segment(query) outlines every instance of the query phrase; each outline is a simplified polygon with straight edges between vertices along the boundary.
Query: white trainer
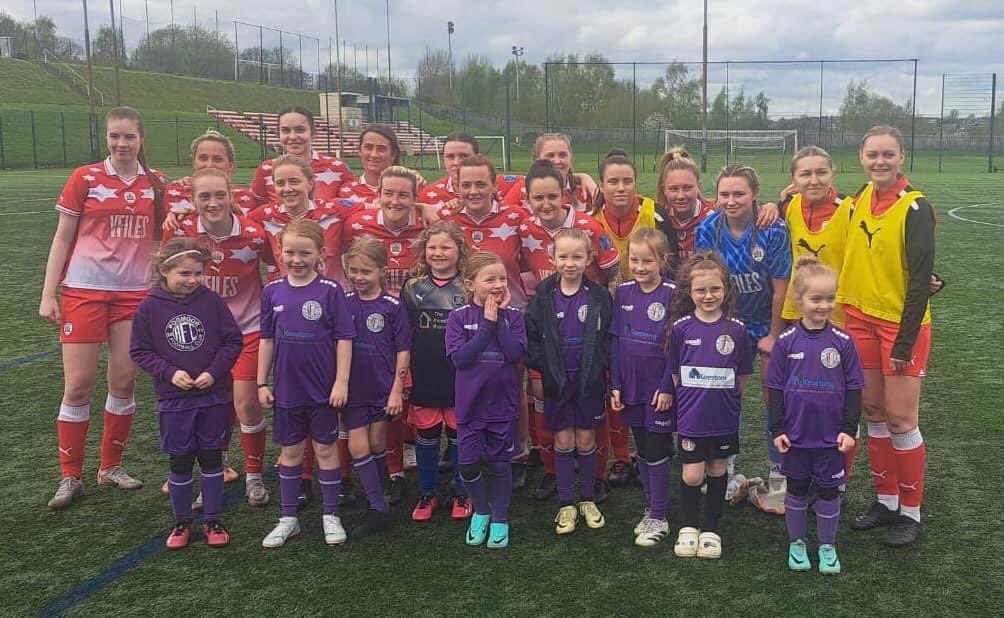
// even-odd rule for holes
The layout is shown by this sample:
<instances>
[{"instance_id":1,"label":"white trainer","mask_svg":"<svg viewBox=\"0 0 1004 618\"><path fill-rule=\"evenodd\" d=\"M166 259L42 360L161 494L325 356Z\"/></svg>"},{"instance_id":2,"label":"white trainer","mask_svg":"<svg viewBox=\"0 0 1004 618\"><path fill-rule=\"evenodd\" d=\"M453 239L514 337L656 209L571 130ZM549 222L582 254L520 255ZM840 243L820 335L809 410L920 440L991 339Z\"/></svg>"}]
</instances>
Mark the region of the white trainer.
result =
<instances>
[{"instance_id":1,"label":"white trainer","mask_svg":"<svg viewBox=\"0 0 1004 618\"><path fill-rule=\"evenodd\" d=\"M328 545L339 545L345 543L347 539L347 535L339 516L335 515L322 515L322 524L324 533L325 541Z\"/></svg>"},{"instance_id":2,"label":"white trainer","mask_svg":"<svg viewBox=\"0 0 1004 618\"><path fill-rule=\"evenodd\" d=\"M649 518L643 530L636 536L635 545L641 547L651 547L656 545L663 541L669 534L670 529L668 521Z\"/></svg>"},{"instance_id":3,"label":"white trainer","mask_svg":"<svg viewBox=\"0 0 1004 618\"><path fill-rule=\"evenodd\" d=\"M644 510L642 517L633 529L633 533L637 536L642 532L645 526L650 518L650 510L647 506Z\"/></svg>"},{"instance_id":4,"label":"white trainer","mask_svg":"<svg viewBox=\"0 0 1004 618\"><path fill-rule=\"evenodd\" d=\"M143 487L143 482L130 476L122 466L114 466L104 470L99 470L97 474L97 481L99 485L110 485L125 490L137 490Z\"/></svg>"},{"instance_id":5,"label":"white trainer","mask_svg":"<svg viewBox=\"0 0 1004 618\"><path fill-rule=\"evenodd\" d=\"M261 545L265 548L275 548L282 547L288 539L300 533L300 525L297 517L280 517L278 523L268 535L263 540Z\"/></svg>"},{"instance_id":6,"label":"white trainer","mask_svg":"<svg viewBox=\"0 0 1004 618\"><path fill-rule=\"evenodd\" d=\"M48 508L56 510L66 508L77 498L83 495L83 481L74 477L64 477L60 482L53 497L48 503Z\"/></svg>"}]
</instances>

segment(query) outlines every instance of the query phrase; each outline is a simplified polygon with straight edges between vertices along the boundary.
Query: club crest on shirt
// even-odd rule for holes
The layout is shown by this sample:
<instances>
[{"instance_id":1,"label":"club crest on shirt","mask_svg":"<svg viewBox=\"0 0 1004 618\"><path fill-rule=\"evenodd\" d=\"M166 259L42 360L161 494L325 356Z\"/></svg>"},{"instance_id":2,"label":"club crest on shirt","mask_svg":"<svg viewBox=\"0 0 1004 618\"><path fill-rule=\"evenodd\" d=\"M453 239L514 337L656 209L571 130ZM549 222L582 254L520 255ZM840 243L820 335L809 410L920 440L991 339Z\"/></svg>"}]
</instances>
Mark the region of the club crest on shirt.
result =
<instances>
[{"instance_id":1,"label":"club crest on shirt","mask_svg":"<svg viewBox=\"0 0 1004 618\"><path fill-rule=\"evenodd\" d=\"M580 305L577 311L577 317L580 322L584 323L586 319L588 310L588 305Z\"/></svg>"},{"instance_id":2,"label":"club crest on shirt","mask_svg":"<svg viewBox=\"0 0 1004 618\"><path fill-rule=\"evenodd\" d=\"M690 452L694 451L696 447L696 443L693 439L687 438L683 438L680 442L681 449L685 451Z\"/></svg>"},{"instance_id":3,"label":"club crest on shirt","mask_svg":"<svg viewBox=\"0 0 1004 618\"><path fill-rule=\"evenodd\" d=\"M73 330L73 326L71 322L66 322L63 326L63 332L64 336L68 336L72 334Z\"/></svg>"},{"instance_id":4,"label":"club crest on shirt","mask_svg":"<svg viewBox=\"0 0 1004 618\"><path fill-rule=\"evenodd\" d=\"M225 256L223 252L218 250L212 252L212 259L215 264L219 264L223 262Z\"/></svg>"},{"instance_id":5,"label":"club crest on shirt","mask_svg":"<svg viewBox=\"0 0 1004 618\"><path fill-rule=\"evenodd\" d=\"M655 301L650 304L647 309L647 315L650 320L656 322L662 321L665 317L666 313L666 307L661 302Z\"/></svg>"},{"instance_id":6,"label":"club crest on shirt","mask_svg":"<svg viewBox=\"0 0 1004 618\"><path fill-rule=\"evenodd\" d=\"M127 191L122 194L124 199L129 205L135 204L137 198L134 192Z\"/></svg>"},{"instance_id":7,"label":"club crest on shirt","mask_svg":"<svg viewBox=\"0 0 1004 618\"><path fill-rule=\"evenodd\" d=\"M758 245L754 245L751 250L751 256L753 260L757 262L761 262L765 256L764 248Z\"/></svg>"},{"instance_id":8,"label":"club crest on shirt","mask_svg":"<svg viewBox=\"0 0 1004 618\"><path fill-rule=\"evenodd\" d=\"M677 232L677 236L679 240L685 240L687 237L687 231L683 230Z\"/></svg>"},{"instance_id":9,"label":"club crest on shirt","mask_svg":"<svg viewBox=\"0 0 1004 618\"><path fill-rule=\"evenodd\" d=\"M322 315L322 308L319 302L313 300L309 300L302 305L301 313L306 320L316 321L320 319Z\"/></svg>"},{"instance_id":10,"label":"club crest on shirt","mask_svg":"<svg viewBox=\"0 0 1004 618\"><path fill-rule=\"evenodd\" d=\"M838 350L832 347L827 347L820 353L820 360L824 367L831 369L835 368L841 364L841 356Z\"/></svg>"},{"instance_id":11,"label":"club crest on shirt","mask_svg":"<svg viewBox=\"0 0 1004 618\"><path fill-rule=\"evenodd\" d=\"M374 333L378 333L383 331L385 324L385 320L383 315L379 313L371 313L366 319L366 326L369 331Z\"/></svg>"},{"instance_id":12,"label":"club crest on shirt","mask_svg":"<svg viewBox=\"0 0 1004 618\"><path fill-rule=\"evenodd\" d=\"M484 232L479 230L474 230L471 235L472 241L475 244L480 244L484 239Z\"/></svg>"},{"instance_id":13,"label":"club crest on shirt","mask_svg":"<svg viewBox=\"0 0 1004 618\"><path fill-rule=\"evenodd\" d=\"M733 352L735 345L734 339L729 334L723 334L716 339L715 346L718 352L723 355L728 355Z\"/></svg>"},{"instance_id":14,"label":"club crest on shirt","mask_svg":"<svg viewBox=\"0 0 1004 618\"><path fill-rule=\"evenodd\" d=\"M398 242L390 243L390 253L395 256L400 255L403 249L402 244Z\"/></svg>"},{"instance_id":15,"label":"club crest on shirt","mask_svg":"<svg viewBox=\"0 0 1004 618\"><path fill-rule=\"evenodd\" d=\"M187 314L181 314L171 319L165 327L165 336L170 346L179 351L193 351L199 349L205 340L205 331L203 323L197 317Z\"/></svg>"}]
</instances>

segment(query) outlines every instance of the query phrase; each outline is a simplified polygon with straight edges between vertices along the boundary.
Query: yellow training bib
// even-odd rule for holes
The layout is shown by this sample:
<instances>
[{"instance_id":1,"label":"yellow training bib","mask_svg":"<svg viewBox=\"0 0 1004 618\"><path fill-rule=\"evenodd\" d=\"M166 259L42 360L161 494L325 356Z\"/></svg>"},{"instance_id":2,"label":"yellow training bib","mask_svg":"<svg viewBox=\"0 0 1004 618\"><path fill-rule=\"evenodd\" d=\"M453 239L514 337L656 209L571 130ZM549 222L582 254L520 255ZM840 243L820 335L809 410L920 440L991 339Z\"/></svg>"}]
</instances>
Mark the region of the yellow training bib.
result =
<instances>
[{"instance_id":1,"label":"yellow training bib","mask_svg":"<svg viewBox=\"0 0 1004 618\"><path fill-rule=\"evenodd\" d=\"M605 214L605 210L602 210L594 217L602 226L612 241L620 257L620 266L622 279L629 282L632 278L628 263L628 239L635 230L643 228L655 228L655 202L650 198L643 197L636 220L631 230L624 236L618 235L608 223Z\"/></svg>"}]
</instances>

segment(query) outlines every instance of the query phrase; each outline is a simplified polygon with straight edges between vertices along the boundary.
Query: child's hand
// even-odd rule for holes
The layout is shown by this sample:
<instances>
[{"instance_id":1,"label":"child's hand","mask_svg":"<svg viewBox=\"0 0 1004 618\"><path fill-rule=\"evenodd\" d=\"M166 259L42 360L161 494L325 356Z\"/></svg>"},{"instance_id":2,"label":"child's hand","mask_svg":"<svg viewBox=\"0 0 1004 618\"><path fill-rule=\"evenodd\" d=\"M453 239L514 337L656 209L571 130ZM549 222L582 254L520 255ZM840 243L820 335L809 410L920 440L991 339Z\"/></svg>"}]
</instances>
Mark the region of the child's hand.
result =
<instances>
[{"instance_id":1,"label":"child's hand","mask_svg":"<svg viewBox=\"0 0 1004 618\"><path fill-rule=\"evenodd\" d=\"M392 389L389 395L388 401L385 410L389 416L397 416L401 414L403 409L404 401L403 393Z\"/></svg>"},{"instance_id":2,"label":"child's hand","mask_svg":"<svg viewBox=\"0 0 1004 618\"><path fill-rule=\"evenodd\" d=\"M179 223L177 214L173 212L168 212L162 224L162 229L168 232L172 232L179 227Z\"/></svg>"},{"instance_id":3,"label":"child's hand","mask_svg":"<svg viewBox=\"0 0 1004 618\"><path fill-rule=\"evenodd\" d=\"M673 396L670 394L657 391L654 393L651 404L657 412L665 412L669 410L672 404Z\"/></svg>"},{"instance_id":4,"label":"child's hand","mask_svg":"<svg viewBox=\"0 0 1004 618\"><path fill-rule=\"evenodd\" d=\"M337 408L343 408L347 402L348 388L348 384L342 382L336 381L330 393L329 402L332 407Z\"/></svg>"},{"instance_id":5,"label":"child's hand","mask_svg":"<svg viewBox=\"0 0 1004 618\"><path fill-rule=\"evenodd\" d=\"M772 335L768 335L760 339L757 343L757 349L759 353L768 356L771 354L776 338Z\"/></svg>"},{"instance_id":6,"label":"child's hand","mask_svg":"<svg viewBox=\"0 0 1004 618\"><path fill-rule=\"evenodd\" d=\"M190 375L186 371L179 369L173 374L171 382L175 386L183 390L189 390L194 386L194 382Z\"/></svg>"},{"instance_id":7,"label":"child's hand","mask_svg":"<svg viewBox=\"0 0 1004 618\"><path fill-rule=\"evenodd\" d=\"M484 315L485 319L491 322L497 322L498 318L498 303L495 299L494 295L489 294L485 300L484 307Z\"/></svg>"},{"instance_id":8,"label":"child's hand","mask_svg":"<svg viewBox=\"0 0 1004 618\"><path fill-rule=\"evenodd\" d=\"M208 389L213 385L215 381L213 377L210 373L206 372L202 372L194 381L194 386L199 389Z\"/></svg>"},{"instance_id":9,"label":"child's hand","mask_svg":"<svg viewBox=\"0 0 1004 618\"><path fill-rule=\"evenodd\" d=\"M258 400L261 407L267 409L271 408L274 402L274 395L270 386L264 385L258 389Z\"/></svg>"},{"instance_id":10,"label":"child's hand","mask_svg":"<svg viewBox=\"0 0 1004 618\"><path fill-rule=\"evenodd\" d=\"M789 438L786 434L782 434L774 438L773 442L778 451L783 454L788 452L791 446Z\"/></svg>"},{"instance_id":11,"label":"child's hand","mask_svg":"<svg viewBox=\"0 0 1004 618\"><path fill-rule=\"evenodd\" d=\"M610 391L610 406L613 411L622 411L625 407L621 400L621 394L620 390L615 389Z\"/></svg>"},{"instance_id":12,"label":"child's hand","mask_svg":"<svg viewBox=\"0 0 1004 618\"><path fill-rule=\"evenodd\" d=\"M839 452L844 453L851 451L854 447L856 442L855 438L846 433L840 432L837 437L837 445Z\"/></svg>"},{"instance_id":13,"label":"child's hand","mask_svg":"<svg viewBox=\"0 0 1004 618\"><path fill-rule=\"evenodd\" d=\"M768 228L778 220L779 216L779 209L777 204L772 202L764 204L760 204L758 210L756 225L759 229L764 229Z\"/></svg>"},{"instance_id":14,"label":"child's hand","mask_svg":"<svg viewBox=\"0 0 1004 618\"><path fill-rule=\"evenodd\" d=\"M499 303L499 308L505 308L510 306L512 298L510 290L508 286L506 286L505 291L503 297Z\"/></svg>"}]
</instances>

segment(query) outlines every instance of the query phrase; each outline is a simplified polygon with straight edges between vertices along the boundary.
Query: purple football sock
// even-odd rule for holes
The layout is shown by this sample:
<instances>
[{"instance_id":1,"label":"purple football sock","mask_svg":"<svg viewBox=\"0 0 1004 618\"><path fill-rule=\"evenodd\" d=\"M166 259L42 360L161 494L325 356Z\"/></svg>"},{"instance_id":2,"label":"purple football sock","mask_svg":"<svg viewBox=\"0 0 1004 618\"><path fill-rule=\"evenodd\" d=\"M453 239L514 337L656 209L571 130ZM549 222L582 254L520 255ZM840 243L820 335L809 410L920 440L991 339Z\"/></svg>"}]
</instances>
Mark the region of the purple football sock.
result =
<instances>
[{"instance_id":1,"label":"purple football sock","mask_svg":"<svg viewBox=\"0 0 1004 618\"><path fill-rule=\"evenodd\" d=\"M321 491L322 501L322 515L338 515L339 511L339 494L341 486L341 472L340 468L328 469L318 468L318 479Z\"/></svg>"},{"instance_id":2,"label":"purple football sock","mask_svg":"<svg viewBox=\"0 0 1004 618\"><path fill-rule=\"evenodd\" d=\"M301 465L291 466L279 464L280 490L280 516L285 517L297 517L298 513L298 497L303 467Z\"/></svg>"},{"instance_id":3,"label":"purple football sock","mask_svg":"<svg viewBox=\"0 0 1004 618\"><path fill-rule=\"evenodd\" d=\"M384 512L389 512L389 506L383 494L383 486L378 467L372 456L367 456L363 458L354 460L353 465L366 493L370 508L377 511Z\"/></svg>"},{"instance_id":4,"label":"purple football sock","mask_svg":"<svg viewBox=\"0 0 1004 618\"><path fill-rule=\"evenodd\" d=\"M579 489L580 495L583 501L593 501L594 497L595 489L597 458L597 449L595 445L588 452L578 451L578 460L579 468L578 473Z\"/></svg>"},{"instance_id":5,"label":"purple football sock","mask_svg":"<svg viewBox=\"0 0 1004 618\"><path fill-rule=\"evenodd\" d=\"M575 463L574 456L574 450L564 450L554 447L554 461L557 489L558 500L562 506L574 504Z\"/></svg>"},{"instance_id":6,"label":"purple football sock","mask_svg":"<svg viewBox=\"0 0 1004 618\"><path fill-rule=\"evenodd\" d=\"M386 459L386 450L371 453L377 468L379 477L382 481L389 478Z\"/></svg>"},{"instance_id":7,"label":"purple football sock","mask_svg":"<svg viewBox=\"0 0 1004 618\"><path fill-rule=\"evenodd\" d=\"M645 503L651 507L650 486L650 465L646 460L639 456L637 460L637 467L639 479L642 485Z\"/></svg>"},{"instance_id":8,"label":"purple football sock","mask_svg":"<svg viewBox=\"0 0 1004 618\"><path fill-rule=\"evenodd\" d=\"M650 515L653 519L665 520L668 505L670 474L671 476L670 459L666 457L654 463L650 463L646 465L648 472L648 487Z\"/></svg>"},{"instance_id":9,"label":"purple football sock","mask_svg":"<svg viewBox=\"0 0 1004 618\"><path fill-rule=\"evenodd\" d=\"M174 472L170 472L168 479L168 488L170 501L173 513L176 521L192 520L192 509L191 509L193 494L193 478L191 472L186 475L180 475Z\"/></svg>"},{"instance_id":10,"label":"purple football sock","mask_svg":"<svg viewBox=\"0 0 1004 618\"><path fill-rule=\"evenodd\" d=\"M804 496L795 496L789 490L785 496L784 504L785 508L785 520L789 542L797 540L806 540L807 536L807 498Z\"/></svg>"},{"instance_id":11,"label":"purple football sock","mask_svg":"<svg viewBox=\"0 0 1004 618\"><path fill-rule=\"evenodd\" d=\"M475 513L482 515L490 514L491 510L488 498L486 485L483 472L479 467L477 474L474 478L469 478L462 476L463 482L466 488L467 494L471 500Z\"/></svg>"},{"instance_id":12,"label":"purple football sock","mask_svg":"<svg viewBox=\"0 0 1004 618\"><path fill-rule=\"evenodd\" d=\"M817 535L820 544L833 544L835 543L839 521L840 509L840 499L838 497L830 500L817 499L814 505L816 516Z\"/></svg>"},{"instance_id":13,"label":"purple football sock","mask_svg":"<svg viewBox=\"0 0 1004 618\"><path fill-rule=\"evenodd\" d=\"M223 465L214 470L201 469L201 487L203 498L203 513L205 519L218 519L222 513L224 486L224 478Z\"/></svg>"},{"instance_id":14,"label":"purple football sock","mask_svg":"<svg viewBox=\"0 0 1004 618\"><path fill-rule=\"evenodd\" d=\"M490 490L491 518L492 523L506 523L512 490L512 466L509 461L493 462L488 463L491 482Z\"/></svg>"}]
</instances>

